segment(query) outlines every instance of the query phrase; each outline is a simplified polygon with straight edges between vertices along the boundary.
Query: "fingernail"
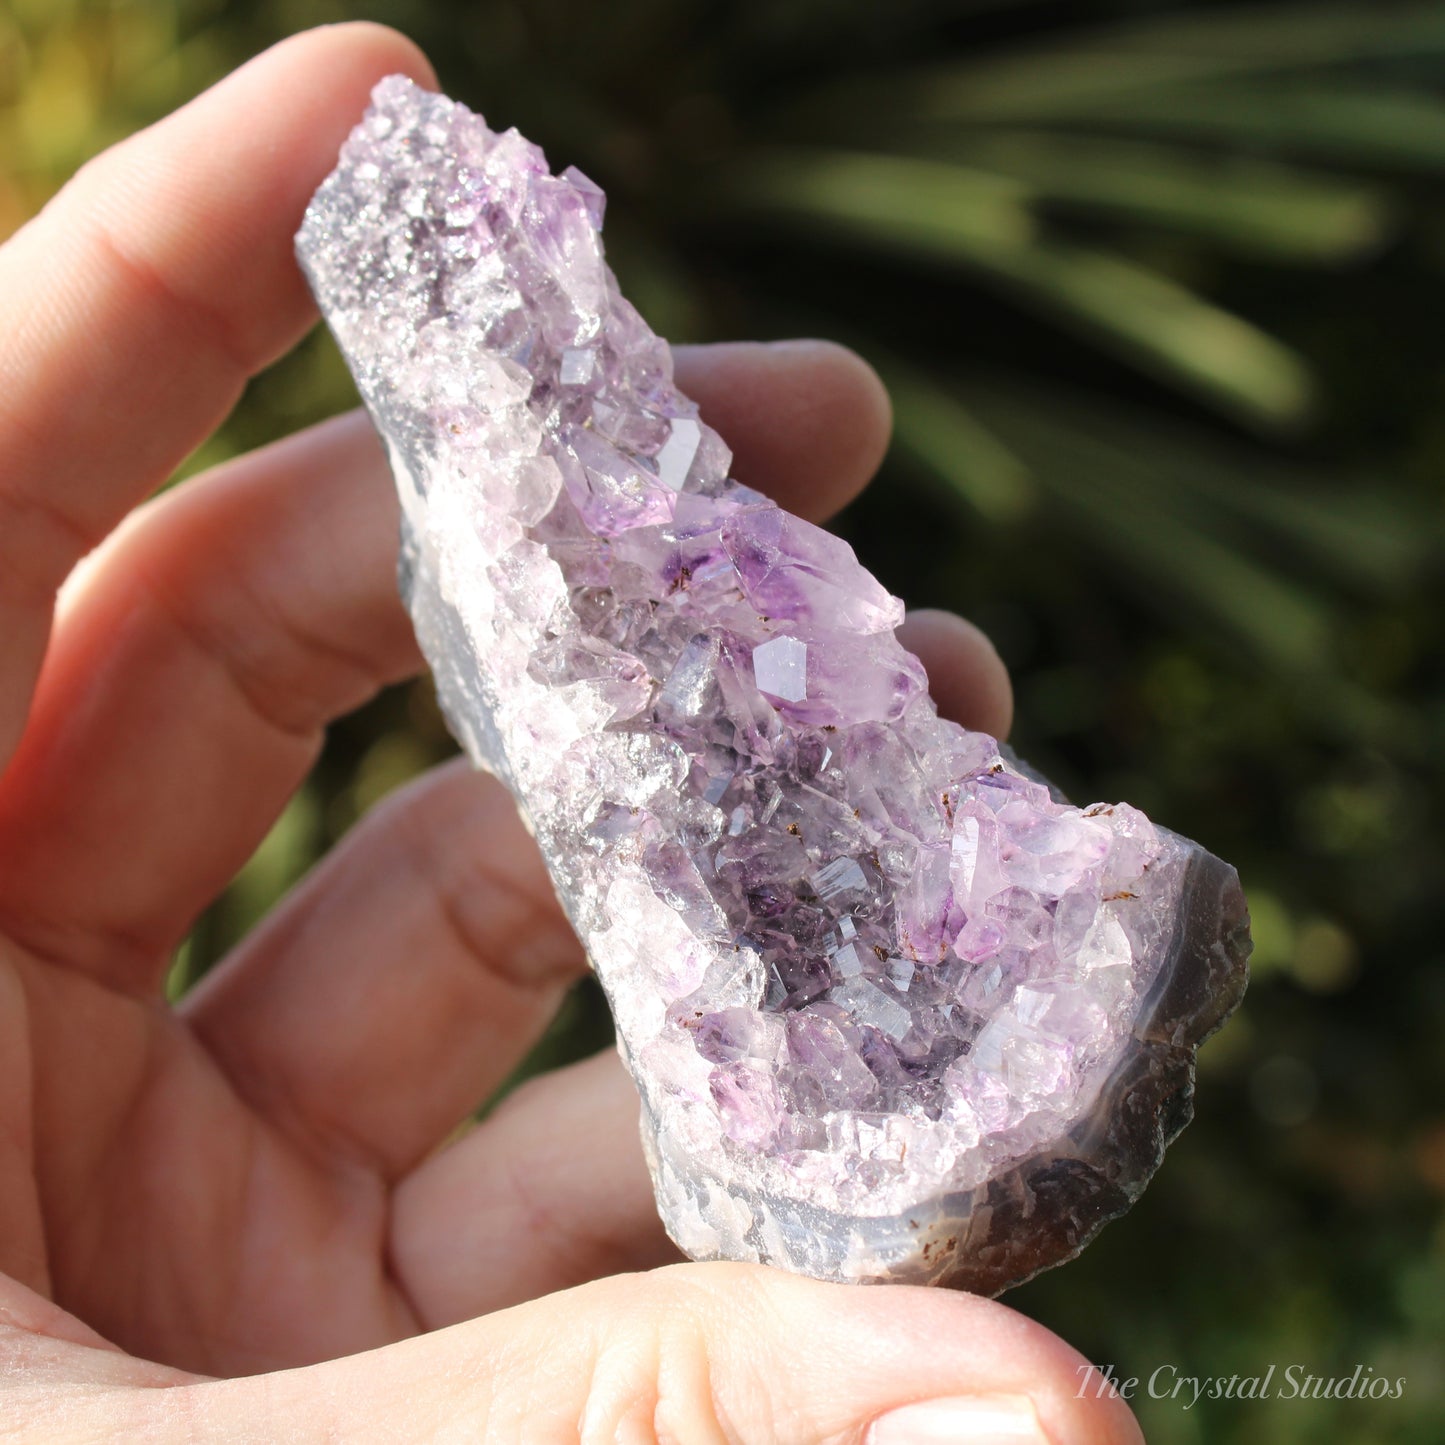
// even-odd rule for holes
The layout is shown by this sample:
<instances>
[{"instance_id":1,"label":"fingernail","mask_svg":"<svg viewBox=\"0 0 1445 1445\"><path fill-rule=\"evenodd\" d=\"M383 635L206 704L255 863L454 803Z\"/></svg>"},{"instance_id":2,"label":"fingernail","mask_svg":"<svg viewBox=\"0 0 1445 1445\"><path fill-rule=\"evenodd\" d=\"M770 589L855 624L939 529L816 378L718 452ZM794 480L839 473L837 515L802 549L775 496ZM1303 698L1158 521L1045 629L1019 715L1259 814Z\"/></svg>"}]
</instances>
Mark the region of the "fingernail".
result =
<instances>
[{"instance_id":1,"label":"fingernail","mask_svg":"<svg viewBox=\"0 0 1445 1445\"><path fill-rule=\"evenodd\" d=\"M864 1445L1050 1445L1030 1400L1023 1396L970 1396L930 1400L904 1406L875 1419L867 1434Z\"/></svg>"}]
</instances>

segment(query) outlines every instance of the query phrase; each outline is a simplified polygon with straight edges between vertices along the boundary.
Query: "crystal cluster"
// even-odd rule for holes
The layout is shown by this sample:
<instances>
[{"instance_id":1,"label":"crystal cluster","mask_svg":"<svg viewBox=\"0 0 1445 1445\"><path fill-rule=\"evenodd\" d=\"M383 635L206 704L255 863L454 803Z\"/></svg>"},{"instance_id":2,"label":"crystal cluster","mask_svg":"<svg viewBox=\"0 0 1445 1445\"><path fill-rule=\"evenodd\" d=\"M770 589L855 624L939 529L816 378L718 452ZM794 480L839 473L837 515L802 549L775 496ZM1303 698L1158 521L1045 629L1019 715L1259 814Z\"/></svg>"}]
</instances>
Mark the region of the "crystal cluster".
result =
<instances>
[{"instance_id":1,"label":"crystal cluster","mask_svg":"<svg viewBox=\"0 0 1445 1445\"><path fill-rule=\"evenodd\" d=\"M903 609L860 565L847 545L729 478L730 450L673 384L669 350L621 295L602 257L603 193L575 168L553 177L540 150L514 131L497 134L463 107L396 77L384 81L305 217L297 253L390 451L403 508L402 583L451 724L473 758L510 783L611 1002L622 1052L642 1093L644 1138L661 1211L674 1240L692 1256L762 1260L830 1279L945 1282L993 1292L1071 1255L1136 1196L1190 1112L1194 1047L1232 1009L1244 987L1247 921L1234 870L1125 805L1070 807L996 741L938 717L922 667L893 636Z\"/></svg>"}]
</instances>

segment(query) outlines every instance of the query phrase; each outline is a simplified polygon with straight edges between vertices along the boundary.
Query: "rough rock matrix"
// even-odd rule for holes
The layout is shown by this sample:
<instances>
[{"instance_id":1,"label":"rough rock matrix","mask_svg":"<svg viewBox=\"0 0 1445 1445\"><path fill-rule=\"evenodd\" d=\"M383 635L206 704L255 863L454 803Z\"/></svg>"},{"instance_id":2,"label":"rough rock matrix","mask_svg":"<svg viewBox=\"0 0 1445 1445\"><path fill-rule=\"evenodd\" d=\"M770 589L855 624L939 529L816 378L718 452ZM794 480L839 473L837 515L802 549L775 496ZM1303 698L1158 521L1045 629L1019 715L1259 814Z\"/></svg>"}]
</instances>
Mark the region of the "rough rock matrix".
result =
<instances>
[{"instance_id":1,"label":"rough rock matrix","mask_svg":"<svg viewBox=\"0 0 1445 1445\"><path fill-rule=\"evenodd\" d=\"M603 194L576 169L553 177L540 150L512 130L498 135L467 109L394 77L383 82L304 219L297 252L391 454L403 507L402 583L452 727L475 761L512 786L613 1007L621 1050L637 1082L659 1206L672 1237L693 1257L762 1260L828 1279L941 1282L993 1293L1071 1255L1137 1196L1191 1111L1194 1048L1233 1008L1244 989L1248 918L1233 869L1124 804L1070 807L993 739L938 718L922 667L893 636L903 609L859 564L849 546L729 478L730 450L673 384L669 351L622 296L602 257Z\"/></svg>"}]
</instances>

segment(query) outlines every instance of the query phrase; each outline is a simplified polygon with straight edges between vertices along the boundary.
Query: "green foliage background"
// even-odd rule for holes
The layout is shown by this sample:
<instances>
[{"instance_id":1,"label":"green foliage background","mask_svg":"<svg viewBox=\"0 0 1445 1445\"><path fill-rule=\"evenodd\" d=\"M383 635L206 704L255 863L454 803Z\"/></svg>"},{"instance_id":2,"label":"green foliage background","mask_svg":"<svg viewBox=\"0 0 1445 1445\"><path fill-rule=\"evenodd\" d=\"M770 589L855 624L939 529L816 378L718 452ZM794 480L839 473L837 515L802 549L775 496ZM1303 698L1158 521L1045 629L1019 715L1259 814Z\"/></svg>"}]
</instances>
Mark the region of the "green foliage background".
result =
<instances>
[{"instance_id":1,"label":"green foliage background","mask_svg":"<svg viewBox=\"0 0 1445 1445\"><path fill-rule=\"evenodd\" d=\"M428 48L449 90L585 169L609 190L608 250L628 292L672 339L815 333L850 340L882 370L896 397L897 443L878 483L839 523L865 560L912 603L956 607L991 631L1017 679L1019 749L1081 799L1126 797L1240 865L1256 917L1255 981L1241 1015L1203 1051L1198 1116L1141 1204L1078 1260L1010 1298L1121 1374L1257 1375L1271 1364L1348 1377L1357 1363L1408 1382L1399 1402L1138 1402L1151 1441L1436 1441L1445 1435L1445 876L1442 525L1445 467L1445 4L1224 4L1165 0L892 0L592 0L12 0L0 5L0 235L22 222L84 157L176 104L276 38L312 23L364 16L398 25ZM425 683L394 690L336 728L318 771L176 961L177 991L211 964L378 796L451 750ZM353 393L328 340L318 334L264 377L187 472L346 406ZM530 1067L574 1056L608 1037L596 990L580 989Z\"/></svg>"}]
</instances>

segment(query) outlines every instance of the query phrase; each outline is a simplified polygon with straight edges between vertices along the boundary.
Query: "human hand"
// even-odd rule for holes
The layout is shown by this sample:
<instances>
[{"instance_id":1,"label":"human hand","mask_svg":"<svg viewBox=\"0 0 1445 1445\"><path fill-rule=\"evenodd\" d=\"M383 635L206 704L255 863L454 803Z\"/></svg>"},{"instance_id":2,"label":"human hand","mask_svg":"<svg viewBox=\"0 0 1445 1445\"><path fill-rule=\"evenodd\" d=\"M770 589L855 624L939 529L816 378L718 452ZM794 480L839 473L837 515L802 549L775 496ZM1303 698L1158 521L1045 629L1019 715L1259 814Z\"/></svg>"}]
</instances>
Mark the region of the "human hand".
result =
<instances>
[{"instance_id":1,"label":"human hand","mask_svg":"<svg viewBox=\"0 0 1445 1445\"><path fill-rule=\"evenodd\" d=\"M636 1098L612 1052L524 1086L478 1128L446 1142L537 1036L585 961L502 787L453 763L383 805L178 1009L161 997L169 959L196 916L252 851L316 758L327 722L421 665L394 583L397 510L380 445L359 413L335 419L143 502L234 404L247 377L295 344L315 315L290 247L303 208L378 77L400 69L430 84L426 60L391 31L350 25L296 37L85 169L0 255L0 782L0 1422L25 1438L640 1440L861 1441L870 1423L917 1402L952 1400L869 1440L1135 1440L1124 1406L1081 1396L1080 1359L1044 1330L990 1301L920 1289L849 1290L747 1266L670 1265L639 1150ZM839 347L797 343L679 351L679 380L736 447L738 474L804 515L827 516L865 484L887 441L887 401L871 371ZM945 711L995 733L1008 728L1008 682L989 644L958 618L924 613L907 624Z\"/></svg>"}]
</instances>

